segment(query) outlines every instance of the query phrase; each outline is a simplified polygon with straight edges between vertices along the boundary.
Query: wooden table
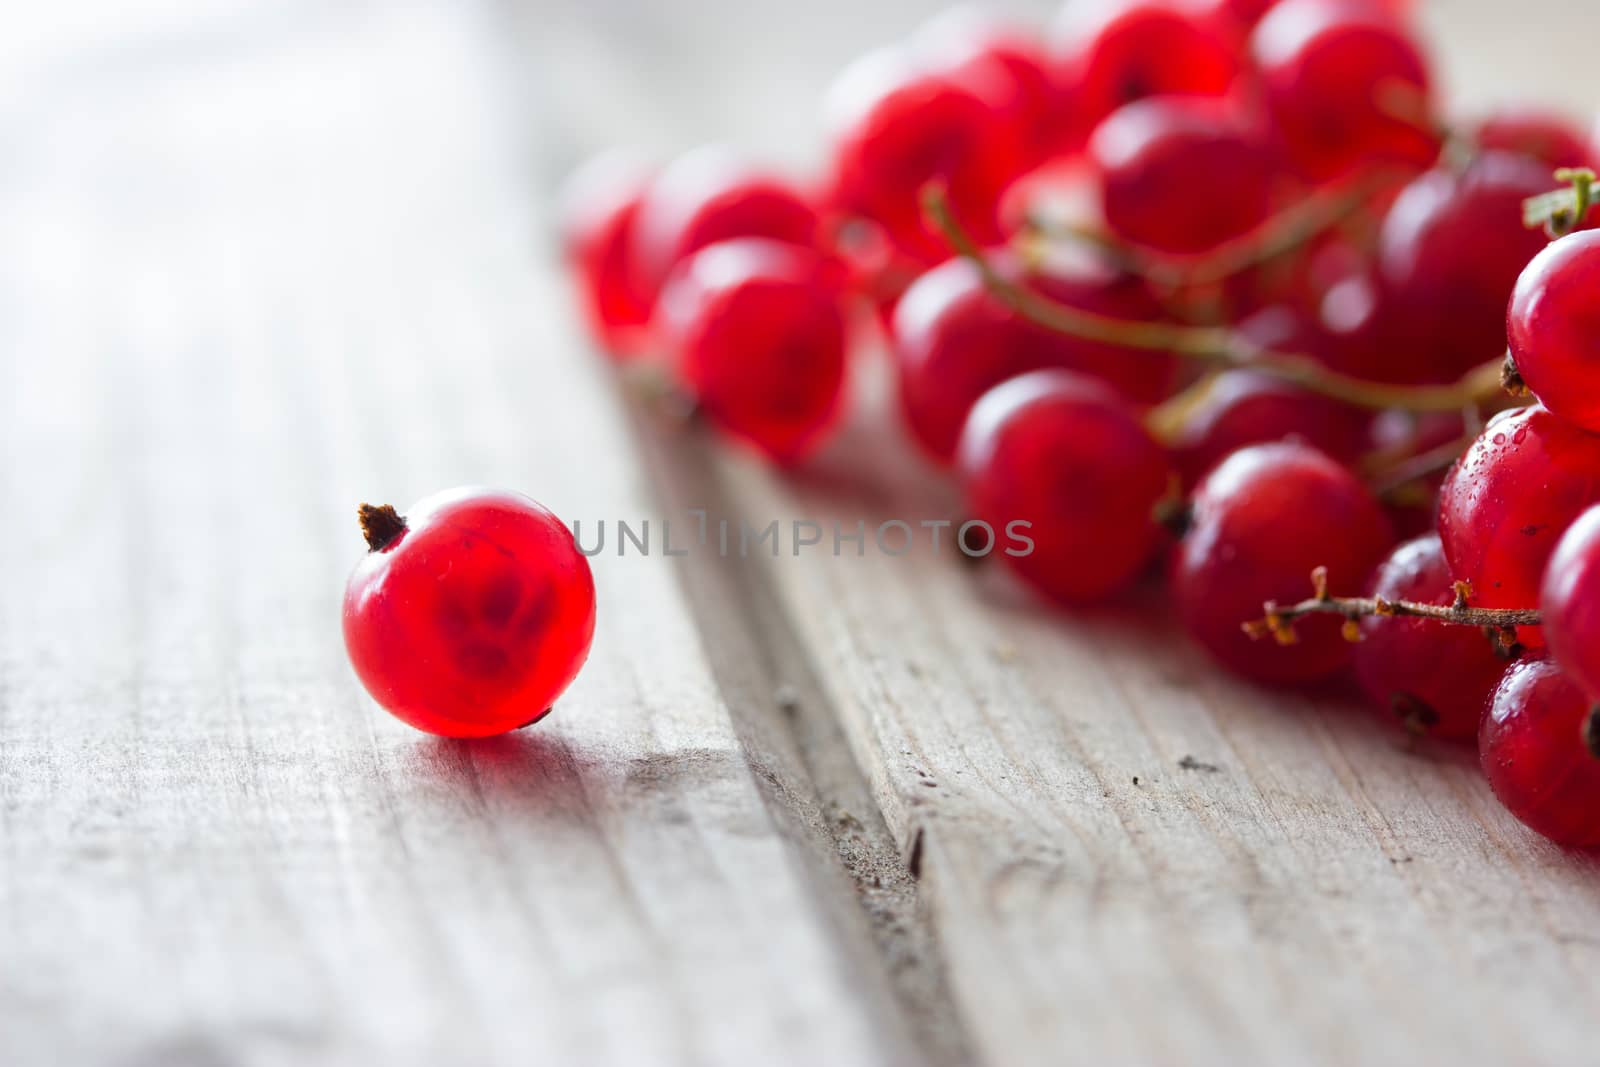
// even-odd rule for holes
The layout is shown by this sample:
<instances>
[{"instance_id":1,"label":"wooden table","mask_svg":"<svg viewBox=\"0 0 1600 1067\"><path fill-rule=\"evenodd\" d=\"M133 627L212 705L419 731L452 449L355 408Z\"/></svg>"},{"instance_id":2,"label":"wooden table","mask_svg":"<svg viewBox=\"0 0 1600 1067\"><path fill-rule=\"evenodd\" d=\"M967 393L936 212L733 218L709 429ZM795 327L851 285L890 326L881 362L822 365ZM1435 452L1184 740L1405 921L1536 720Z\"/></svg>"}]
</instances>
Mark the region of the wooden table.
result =
<instances>
[{"instance_id":1,"label":"wooden table","mask_svg":"<svg viewBox=\"0 0 1600 1067\"><path fill-rule=\"evenodd\" d=\"M839 62L915 23L918 4L634 5L621 0L354 4L184 1L22 15L0 47L0 500L0 1064L270 1064L1571 1063L1593 1056L1600 975L1600 866L1531 837L1493 803L1468 754L1407 746L1348 706L1246 689L1207 667L1161 619L1160 600L1068 618L1044 612L999 576L915 555L596 558L602 624L589 667L553 717L535 730L471 745L420 737L374 707L347 669L337 626L341 583L361 551L353 507L473 481L525 489L571 519L738 520L948 518L951 501L869 409L815 469L785 481L635 403L578 338L548 236L552 185L583 152L615 139L666 149L722 136L791 163L815 159L817 96ZM1446 68L1469 102L1513 94L1593 107L1594 16L1558 0L1456 2L1430 10Z\"/></svg>"}]
</instances>

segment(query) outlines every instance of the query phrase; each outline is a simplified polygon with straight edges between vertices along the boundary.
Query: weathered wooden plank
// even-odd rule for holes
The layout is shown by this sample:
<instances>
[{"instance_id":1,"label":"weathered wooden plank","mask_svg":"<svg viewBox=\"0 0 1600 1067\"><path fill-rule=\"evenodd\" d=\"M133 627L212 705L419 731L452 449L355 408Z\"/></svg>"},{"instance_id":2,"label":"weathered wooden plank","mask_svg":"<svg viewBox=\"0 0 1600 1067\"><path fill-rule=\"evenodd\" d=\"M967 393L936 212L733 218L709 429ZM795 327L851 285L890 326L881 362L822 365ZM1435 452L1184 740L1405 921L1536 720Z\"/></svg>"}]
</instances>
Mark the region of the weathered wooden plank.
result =
<instances>
[{"instance_id":1,"label":"weathered wooden plank","mask_svg":"<svg viewBox=\"0 0 1600 1067\"><path fill-rule=\"evenodd\" d=\"M567 516L647 515L653 506L606 377L574 338L554 276L529 270L525 115L507 105L491 23L478 6L437 4L355 10L296 8L230 42L176 28L107 73L67 72L57 112L8 128L0 217L7 244L0 293L7 521L0 531L0 985L0 1058L9 1064L395 1063L853 1063L919 1060L803 765L782 739L735 726L669 566L597 558L602 623L591 666L539 730L472 745L423 738L391 720L360 692L344 663L338 629L338 591L360 548L350 509L370 496L405 502L444 485L475 481L526 488Z\"/></svg>"},{"instance_id":2,"label":"weathered wooden plank","mask_svg":"<svg viewBox=\"0 0 1600 1067\"><path fill-rule=\"evenodd\" d=\"M825 548L740 570L774 644L794 643L821 689L801 713L839 721L871 782L888 827L917 869L961 1013L981 1057L990 1062L1387 1062L1401 1057L1472 1063L1565 1061L1590 1045L1596 1030L1584 1006L1595 992L1596 864L1534 840L1494 805L1466 753L1405 746L1350 706L1252 690L1221 678L1159 620L1160 599L1067 619L1045 612L993 571L975 577L947 558L834 558ZM745 71L750 54L684 20L605 34L629 58L599 76L566 67L566 92L603 101L611 136L639 138L626 102L655 109L645 127L674 110L652 91L678 85L707 123L688 138L731 137L781 158L813 140L814 91L827 79L794 57L804 53L831 64L830 5L814 5L785 35L780 71L762 71L736 95L696 73L727 60ZM870 401L854 438L816 468L786 482L738 458L721 457L708 477L699 445L667 446L665 481L698 485L699 499L667 493L678 505L719 501L729 521L811 518L853 529L859 520L951 518L955 511L939 481L895 449ZM1512 98L1589 109L1573 36L1552 30L1547 48L1509 55L1498 45L1509 19L1536 26L1536 14L1460 0L1424 10L1455 97L1469 107ZM873 10L883 40L915 22L911 5ZM711 635L749 622L738 614L701 620ZM718 581L714 568L688 565L689 586Z\"/></svg>"},{"instance_id":3,"label":"weathered wooden plank","mask_svg":"<svg viewBox=\"0 0 1600 1067\"><path fill-rule=\"evenodd\" d=\"M1600 915L1595 861L1546 846L1497 810L1466 754L1409 748L1352 707L1251 690L1220 677L1161 623L1159 599L1074 618L1053 617L992 571L976 574L947 557L883 558L869 545L866 559L821 554L763 562L877 791L891 831L919 860L923 888L959 1004L979 1050L994 1063L1024 1062L1051 1049L1069 1049L1087 1061L1378 1062L1407 1047L1461 1062L1559 1061L1595 1034L1583 1004L1591 997L1600 942L1585 931ZM844 524L950 516L941 500L909 489L903 474L859 469L892 447L856 445L850 465L871 487L841 503L838 492L777 483L756 467L724 460L730 494L752 520L793 513Z\"/></svg>"}]
</instances>

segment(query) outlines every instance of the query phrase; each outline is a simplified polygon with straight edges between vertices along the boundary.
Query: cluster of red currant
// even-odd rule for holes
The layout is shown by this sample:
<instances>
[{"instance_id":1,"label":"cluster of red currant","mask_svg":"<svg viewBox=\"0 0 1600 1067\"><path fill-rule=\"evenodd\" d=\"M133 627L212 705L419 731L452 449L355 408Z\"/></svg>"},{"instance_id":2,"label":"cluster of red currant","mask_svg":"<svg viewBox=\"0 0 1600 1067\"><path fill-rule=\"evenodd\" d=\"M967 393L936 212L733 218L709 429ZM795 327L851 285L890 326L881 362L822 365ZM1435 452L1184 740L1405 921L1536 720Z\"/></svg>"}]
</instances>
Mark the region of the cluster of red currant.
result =
<instances>
[{"instance_id":1,"label":"cluster of red currant","mask_svg":"<svg viewBox=\"0 0 1600 1067\"><path fill-rule=\"evenodd\" d=\"M1600 479L1600 231L1588 230L1596 146L1555 117L1512 111L1450 128L1439 119L1426 61L1395 0L1074 0L1051 44L967 11L936 19L904 46L872 54L842 74L833 93L833 142L824 178L799 184L723 149L696 149L657 171L606 156L574 176L565 211L568 247L595 335L620 361L655 352L709 425L785 465L822 445L844 405L853 347L874 325L888 338L904 427L933 461L952 468L971 518L997 528L1027 520L1035 551L1004 558L1024 582L1064 606L1114 595L1166 556L1171 600L1188 632L1229 670L1265 684L1319 684L1351 669L1373 701L1413 731L1479 740L1486 772L1509 809L1562 843L1600 845L1600 590ZM346 592L346 639L360 676L381 703L421 728L464 736L509 730L540 714L582 665L594 623L593 581L567 530L530 500L457 492L427 500L407 514L364 508L369 554ZM1482 419L1510 402L1507 388L1536 392L1539 402Z\"/></svg>"},{"instance_id":2,"label":"cluster of red currant","mask_svg":"<svg viewBox=\"0 0 1600 1067\"><path fill-rule=\"evenodd\" d=\"M1600 486L1600 233L1584 230L1599 147L1556 116L1513 110L1451 127L1440 121L1426 58L1398 0L1112 0L1070 4L1049 42L968 10L952 13L848 68L831 92L832 144L825 176L796 183L720 148L696 149L657 171L607 155L573 176L564 212L568 247L594 334L618 360L657 352L709 424L782 464L800 460L823 441L842 408L852 340L876 320L888 337L904 426L933 461L953 467L972 519L1031 522L1036 551L1006 561L1032 587L1064 605L1105 597L1133 582L1158 555L1169 555L1170 596L1186 629L1228 669L1267 684L1319 683L1351 667L1370 697L1413 731L1478 740L1494 789L1522 820L1563 843L1600 845L1600 584ZM1508 403L1502 375L1541 402L1480 420ZM1367 598L1331 596L1366 583Z\"/></svg>"}]
</instances>

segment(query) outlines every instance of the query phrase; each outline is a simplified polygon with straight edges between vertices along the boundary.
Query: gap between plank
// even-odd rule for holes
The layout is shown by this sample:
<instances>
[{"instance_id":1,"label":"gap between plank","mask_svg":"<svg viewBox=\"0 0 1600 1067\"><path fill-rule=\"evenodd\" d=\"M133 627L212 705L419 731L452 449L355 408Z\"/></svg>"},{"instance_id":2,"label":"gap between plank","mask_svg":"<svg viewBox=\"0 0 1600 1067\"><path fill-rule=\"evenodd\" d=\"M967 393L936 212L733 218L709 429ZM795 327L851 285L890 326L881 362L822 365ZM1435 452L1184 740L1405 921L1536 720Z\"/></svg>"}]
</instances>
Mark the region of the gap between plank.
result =
<instances>
[{"instance_id":1,"label":"gap between plank","mask_svg":"<svg viewBox=\"0 0 1600 1067\"><path fill-rule=\"evenodd\" d=\"M676 571L698 627L707 658L769 809L784 831L811 847L821 862L831 858L852 884L860 915L839 917L842 937L860 936L864 924L911 1038L929 1067L973 1063L971 1045L949 986L944 961L918 885L925 830L917 827L903 856L855 759L837 714L761 560L700 551L677 560ZM741 513L719 474L708 443L692 426L674 423L635 396L626 395L627 420L663 516L685 517L694 509L732 519Z\"/></svg>"}]
</instances>

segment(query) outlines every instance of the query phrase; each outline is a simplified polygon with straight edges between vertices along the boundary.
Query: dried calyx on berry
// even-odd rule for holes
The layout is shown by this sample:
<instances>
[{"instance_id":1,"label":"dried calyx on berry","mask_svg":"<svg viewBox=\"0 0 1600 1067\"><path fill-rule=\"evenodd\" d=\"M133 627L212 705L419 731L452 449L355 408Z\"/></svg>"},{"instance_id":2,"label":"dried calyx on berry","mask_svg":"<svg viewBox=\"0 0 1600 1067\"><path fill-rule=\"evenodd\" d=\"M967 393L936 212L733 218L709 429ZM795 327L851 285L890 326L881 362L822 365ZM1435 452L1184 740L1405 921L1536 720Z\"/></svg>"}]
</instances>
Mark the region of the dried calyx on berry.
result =
<instances>
[{"instance_id":1,"label":"dried calyx on berry","mask_svg":"<svg viewBox=\"0 0 1600 1067\"><path fill-rule=\"evenodd\" d=\"M390 546L407 528L405 520L392 505L376 506L363 502L357 510L362 533L371 552L381 552Z\"/></svg>"}]
</instances>

